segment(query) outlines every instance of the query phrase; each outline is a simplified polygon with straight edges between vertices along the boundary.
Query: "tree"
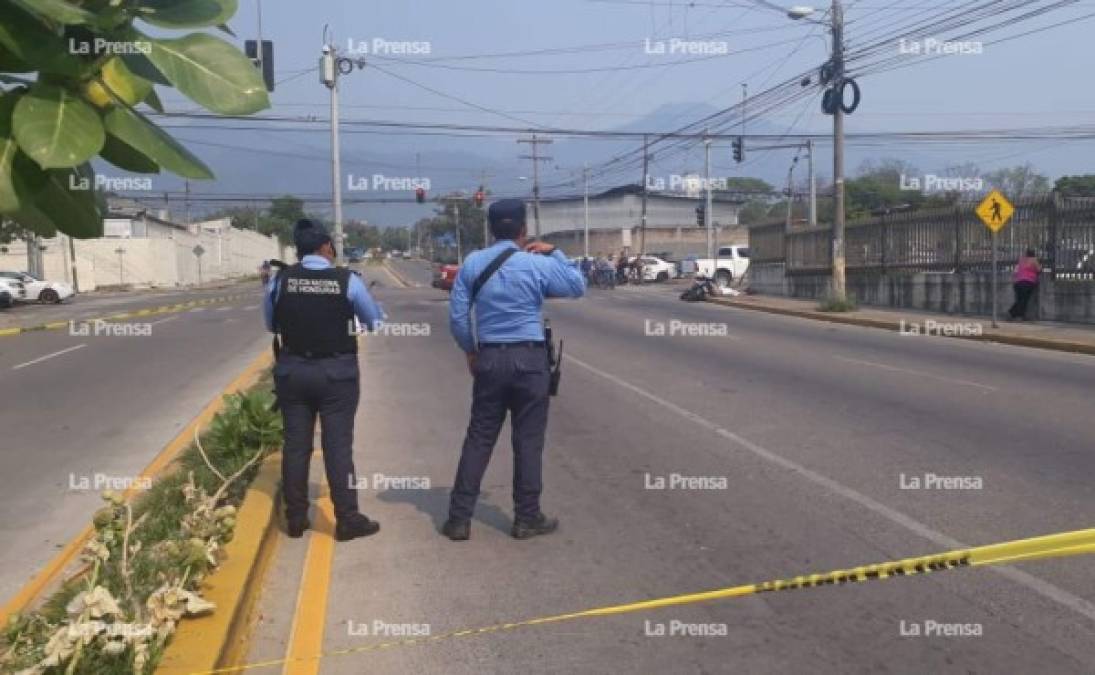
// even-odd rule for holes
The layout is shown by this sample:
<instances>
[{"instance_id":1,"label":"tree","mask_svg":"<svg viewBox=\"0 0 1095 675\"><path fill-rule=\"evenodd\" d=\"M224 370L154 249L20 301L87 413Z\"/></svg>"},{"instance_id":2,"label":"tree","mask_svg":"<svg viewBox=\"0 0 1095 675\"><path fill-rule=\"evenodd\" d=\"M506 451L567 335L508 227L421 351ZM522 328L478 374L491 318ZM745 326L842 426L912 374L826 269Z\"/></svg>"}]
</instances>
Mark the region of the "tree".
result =
<instances>
[{"instance_id":1,"label":"tree","mask_svg":"<svg viewBox=\"0 0 1095 675\"><path fill-rule=\"evenodd\" d=\"M214 172L147 116L144 108L164 112L154 85L173 88L214 114L249 115L270 106L262 77L252 63L235 46L206 32L193 32L179 37L149 36L138 27L141 23L163 30L219 28L230 33L225 23L235 14L239 0L87 0L75 4L64 0L0 0L0 214L48 237L58 230L80 239L101 236L105 206L90 162L97 157L127 172L157 175L162 169L187 179L210 180Z\"/></svg>"},{"instance_id":2,"label":"tree","mask_svg":"<svg viewBox=\"0 0 1095 675\"><path fill-rule=\"evenodd\" d=\"M1001 169L987 174L986 178L989 185L998 189L1011 201L1016 201L1048 193L1050 189L1050 183L1047 177L1038 173L1030 163L1008 168Z\"/></svg>"},{"instance_id":3,"label":"tree","mask_svg":"<svg viewBox=\"0 0 1095 675\"><path fill-rule=\"evenodd\" d=\"M1095 197L1095 175L1088 174L1077 176L1065 176L1057 180L1054 189L1064 197Z\"/></svg>"}]
</instances>

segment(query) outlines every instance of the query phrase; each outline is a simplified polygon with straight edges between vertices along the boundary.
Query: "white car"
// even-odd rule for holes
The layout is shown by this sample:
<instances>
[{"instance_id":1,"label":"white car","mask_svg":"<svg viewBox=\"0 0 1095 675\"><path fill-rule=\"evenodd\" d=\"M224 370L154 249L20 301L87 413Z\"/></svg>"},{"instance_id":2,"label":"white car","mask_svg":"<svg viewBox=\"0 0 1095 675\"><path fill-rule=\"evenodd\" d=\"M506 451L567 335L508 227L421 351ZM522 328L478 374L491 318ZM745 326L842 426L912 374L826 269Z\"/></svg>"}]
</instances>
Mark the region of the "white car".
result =
<instances>
[{"instance_id":1,"label":"white car","mask_svg":"<svg viewBox=\"0 0 1095 675\"><path fill-rule=\"evenodd\" d=\"M680 273L677 264L669 262L657 257L648 255L641 256L644 283L645 282L664 282L679 277ZM629 261L633 264L636 261L634 257Z\"/></svg>"},{"instance_id":2,"label":"white car","mask_svg":"<svg viewBox=\"0 0 1095 675\"><path fill-rule=\"evenodd\" d=\"M12 272L0 271L0 279L21 283L25 289L24 297L16 299L20 301L54 304L60 303L74 295L72 287L64 282L53 282L42 280L23 272Z\"/></svg>"},{"instance_id":3,"label":"white car","mask_svg":"<svg viewBox=\"0 0 1095 675\"><path fill-rule=\"evenodd\" d=\"M25 301L27 294L24 284L20 281L0 276L0 309L6 309L12 307L16 302Z\"/></svg>"}]
</instances>

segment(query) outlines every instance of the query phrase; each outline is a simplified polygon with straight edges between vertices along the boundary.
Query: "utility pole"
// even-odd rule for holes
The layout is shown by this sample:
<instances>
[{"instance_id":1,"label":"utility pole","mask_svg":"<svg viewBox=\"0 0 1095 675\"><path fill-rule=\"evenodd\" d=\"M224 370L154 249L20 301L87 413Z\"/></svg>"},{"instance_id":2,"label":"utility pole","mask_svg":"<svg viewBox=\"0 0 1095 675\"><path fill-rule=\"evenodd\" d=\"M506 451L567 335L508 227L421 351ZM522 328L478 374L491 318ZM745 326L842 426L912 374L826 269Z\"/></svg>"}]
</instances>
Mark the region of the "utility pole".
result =
<instances>
[{"instance_id":1,"label":"utility pole","mask_svg":"<svg viewBox=\"0 0 1095 675\"><path fill-rule=\"evenodd\" d=\"M185 196L184 200L185 208L185 223L188 227L191 223L190 198L190 183L189 179L185 179Z\"/></svg>"},{"instance_id":2,"label":"utility pole","mask_svg":"<svg viewBox=\"0 0 1095 675\"><path fill-rule=\"evenodd\" d=\"M808 154L809 192L809 212L808 223L810 228L817 227L817 188L814 159L814 144L812 139L807 141L806 145Z\"/></svg>"},{"instance_id":3,"label":"utility pole","mask_svg":"<svg viewBox=\"0 0 1095 675\"><path fill-rule=\"evenodd\" d=\"M590 205L589 200L590 196L589 183L590 171L588 161L584 166L583 170L584 186L584 255L587 260L590 256Z\"/></svg>"},{"instance_id":4,"label":"utility pole","mask_svg":"<svg viewBox=\"0 0 1095 675\"><path fill-rule=\"evenodd\" d=\"M532 155L521 155L520 159L531 159L533 166L533 199L534 221L534 239L539 239L541 230L540 221L540 197L539 164L544 161L551 161L553 157L540 157L539 152L539 146L553 144L553 139L541 139L534 133L531 139L518 139L518 144L530 144Z\"/></svg>"},{"instance_id":5,"label":"utility pole","mask_svg":"<svg viewBox=\"0 0 1095 675\"><path fill-rule=\"evenodd\" d=\"M792 231L793 219L793 204L794 198L793 175L794 170L799 160L799 155L797 152L788 171L788 187L787 192L788 198L786 216L785 230L788 234Z\"/></svg>"},{"instance_id":6,"label":"utility pole","mask_svg":"<svg viewBox=\"0 0 1095 675\"><path fill-rule=\"evenodd\" d=\"M841 0L833 0L831 14L832 18L833 52L832 58L834 90L838 103L833 106L834 126L834 219L832 231L833 260L831 294L834 300L843 301L846 297L845 234L844 132L843 91L845 70L843 37L844 25L844 13Z\"/></svg>"},{"instance_id":7,"label":"utility pole","mask_svg":"<svg viewBox=\"0 0 1095 675\"><path fill-rule=\"evenodd\" d=\"M640 244L638 253L639 257L645 254L645 234L647 225L648 213L648 193L649 165L650 155L648 151L649 146L648 141L648 136L644 134L644 144L642 190L641 222L640 227ZM643 280L639 279L640 284Z\"/></svg>"},{"instance_id":8,"label":"utility pole","mask_svg":"<svg viewBox=\"0 0 1095 675\"><path fill-rule=\"evenodd\" d=\"M705 191L706 195L705 212L705 220L704 224L706 229L707 253L706 257L709 259L713 258L713 248L714 244L713 237L713 197L711 181L711 154L712 140L705 137L704 141L705 149Z\"/></svg>"},{"instance_id":9,"label":"utility pole","mask_svg":"<svg viewBox=\"0 0 1095 675\"><path fill-rule=\"evenodd\" d=\"M458 262L458 266L463 264L462 249L461 226L460 223L460 208L458 200L453 202L454 210L455 232Z\"/></svg>"},{"instance_id":10,"label":"utility pole","mask_svg":"<svg viewBox=\"0 0 1095 675\"><path fill-rule=\"evenodd\" d=\"M345 237L343 223L342 195L341 184L342 179L340 141L339 87L340 77L352 73L355 68L363 70L366 64L364 57L353 59L339 56L338 49L334 44L327 41L328 30L325 26L323 53L319 63L320 82L329 89L331 113L332 195L334 218L334 241L337 260L343 260Z\"/></svg>"},{"instance_id":11,"label":"utility pole","mask_svg":"<svg viewBox=\"0 0 1095 675\"><path fill-rule=\"evenodd\" d=\"M481 189L484 198L483 211L483 249L489 248L491 240L489 226L489 208L486 203L487 187L487 173L484 169L481 174Z\"/></svg>"}]
</instances>

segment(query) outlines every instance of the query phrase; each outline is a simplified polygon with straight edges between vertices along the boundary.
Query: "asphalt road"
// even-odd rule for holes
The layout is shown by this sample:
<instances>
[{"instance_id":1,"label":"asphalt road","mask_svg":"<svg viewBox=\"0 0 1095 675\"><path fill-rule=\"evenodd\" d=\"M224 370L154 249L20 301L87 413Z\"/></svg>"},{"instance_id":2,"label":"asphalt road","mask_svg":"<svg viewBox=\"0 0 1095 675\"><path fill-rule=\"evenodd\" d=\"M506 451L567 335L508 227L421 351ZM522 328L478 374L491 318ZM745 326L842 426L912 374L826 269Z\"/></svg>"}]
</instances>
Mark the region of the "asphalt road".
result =
<instances>
[{"instance_id":1,"label":"asphalt road","mask_svg":"<svg viewBox=\"0 0 1095 675\"><path fill-rule=\"evenodd\" d=\"M505 430L487 476L470 543L453 543L438 536L467 418L471 380L448 334L445 295L428 288L378 290L393 322L430 326L430 335L367 337L355 461L369 485L360 495L364 511L384 524L377 538L337 546L328 591L325 650L362 650L409 630L430 635L601 606L794 576L1093 526L1091 391L1095 381L1095 359L995 345L909 336L676 301L677 288L659 287L593 292L583 301L551 302L548 311L568 353L562 395L553 400L543 508L563 521L558 534L523 543L509 539L511 458ZM1006 568L967 570L843 587L798 591L449 639L426 645L330 656L321 661L323 673L639 672L643 673L792 672L843 673L1090 672L1095 665L1095 608L1090 559L1075 558ZM251 659L284 657L307 539L283 542L268 587ZM658 336L675 321L710 331L713 337ZM428 282L428 269L401 261L395 266L420 283ZM954 477L965 490L925 486L929 475ZM707 490L673 483L692 477Z\"/></svg>"},{"instance_id":2,"label":"asphalt road","mask_svg":"<svg viewBox=\"0 0 1095 675\"><path fill-rule=\"evenodd\" d=\"M53 330L0 338L0 367L4 385L0 406L0 512L4 515L0 527L0 599L6 600L90 521L91 513L100 506L99 492L114 481L132 482L160 451L269 344L262 326L258 282L224 288L184 292L90 296L74 304L27 309L49 315L49 321L76 320L76 330ZM117 323L135 335L114 336L81 321L106 314L237 294L245 296L233 302ZM89 335L78 334L85 325Z\"/></svg>"}]
</instances>

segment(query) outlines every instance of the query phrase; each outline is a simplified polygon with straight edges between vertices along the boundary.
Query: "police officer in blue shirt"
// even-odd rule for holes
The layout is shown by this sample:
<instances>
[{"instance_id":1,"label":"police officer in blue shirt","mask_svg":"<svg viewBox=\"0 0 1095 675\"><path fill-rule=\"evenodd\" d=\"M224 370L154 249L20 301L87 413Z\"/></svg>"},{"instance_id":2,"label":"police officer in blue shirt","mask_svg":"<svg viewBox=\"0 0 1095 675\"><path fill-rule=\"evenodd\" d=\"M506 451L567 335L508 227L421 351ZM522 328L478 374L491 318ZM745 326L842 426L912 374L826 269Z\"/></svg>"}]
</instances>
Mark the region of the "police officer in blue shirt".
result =
<instances>
[{"instance_id":1,"label":"police officer in blue shirt","mask_svg":"<svg viewBox=\"0 0 1095 675\"><path fill-rule=\"evenodd\" d=\"M458 274L450 299L450 327L454 338L467 355L468 366L474 378L472 411L451 496L449 516L441 532L455 542L470 538L470 524L484 473L508 412L513 429L515 517L511 535L521 540L555 531L559 520L546 516L539 507L542 488L542 459L548 416L551 373L541 310L545 297L582 297L586 284L579 270L551 245L541 242L527 243L526 206L522 200L503 200L490 205L488 219L497 244L469 256ZM473 305L478 335L472 329Z\"/></svg>"},{"instance_id":2,"label":"police officer in blue shirt","mask_svg":"<svg viewBox=\"0 0 1095 675\"><path fill-rule=\"evenodd\" d=\"M301 219L293 230L299 263L281 271L268 285L263 309L268 330L280 334L281 347L274 371L276 387L284 422L282 479L289 537L299 538L309 526L308 476L317 414L322 421L322 444L326 473L336 517L336 540L346 541L375 534L380 525L359 512L352 452L354 419L359 399L359 376L354 318L373 331L384 316L361 279L346 268L336 268L333 264L336 256L331 237L319 223Z\"/></svg>"}]
</instances>

